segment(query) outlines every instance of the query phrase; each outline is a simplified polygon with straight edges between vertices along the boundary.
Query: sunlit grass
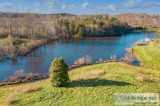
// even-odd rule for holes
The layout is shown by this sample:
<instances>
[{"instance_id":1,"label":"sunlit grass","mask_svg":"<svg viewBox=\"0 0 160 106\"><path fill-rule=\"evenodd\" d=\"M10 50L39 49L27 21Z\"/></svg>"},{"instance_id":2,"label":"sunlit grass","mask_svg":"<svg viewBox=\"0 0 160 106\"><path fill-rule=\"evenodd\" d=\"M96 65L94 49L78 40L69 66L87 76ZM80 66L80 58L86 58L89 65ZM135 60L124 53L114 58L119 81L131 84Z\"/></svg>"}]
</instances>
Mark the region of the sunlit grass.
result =
<instances>
[{"instance_id":1,"label":"sunlit grass","mask_svg":"<svg viewBox=\"0 0 160 106\"><path fill-rule=\"evenodd\" d=\"M39 106L53 106L55 105L66 106L114 106L114 93L149 93L147 92L155 93L160 93L160 70L159 63L160 61L158 57L160 57L160 53L159 49L160 49L157 45L160 44L157 42L152 42L148 45L144 46L136 46L133 51L140 61L143 66L139 67L128 65L123 63L115 62L100 64L93 65L79 68L73 70L69 72L70 80L71 80L69 86L65 88L56 88L51 86L49 79L26 84L22 84L14 86L8 86L0 88L0 105L4 106L10 103L10 105L23 106L32 106L30 105ZM27 89L26 92L23 92L23 89Z\"/></svg>"},{"instance_id":2,"label":"sunlit grass","mask_svg":"<svg viewBox=\"0 0 160 106\"><path fill-rule=\"evenodd\" d=\"M137 57L139 61L140 61L142 66L146 68L150 68L156 71L157 73L158 69L160 72L160 57L159 59L160 55L160 41L152 41L154 42L149 42L151 43L147 46L138 46L134 47L134 53Z\"/></svg>"}]
</instances>

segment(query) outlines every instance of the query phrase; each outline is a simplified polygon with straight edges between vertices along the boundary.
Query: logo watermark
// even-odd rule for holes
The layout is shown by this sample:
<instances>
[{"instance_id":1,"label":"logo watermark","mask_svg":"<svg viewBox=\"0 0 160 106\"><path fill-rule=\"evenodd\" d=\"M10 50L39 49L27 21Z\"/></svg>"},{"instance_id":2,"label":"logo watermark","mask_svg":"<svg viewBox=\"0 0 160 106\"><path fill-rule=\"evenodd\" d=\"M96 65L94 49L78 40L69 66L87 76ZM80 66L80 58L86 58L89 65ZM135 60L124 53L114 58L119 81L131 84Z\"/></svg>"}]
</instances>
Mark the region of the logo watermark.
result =
<instances>
[{"instance_id":1,"label":"logo watermark","mask_svg":"<svg viewBox=\"0 0 160 106\"><path fill-rule=\"evenodd\" d=\"M114 96L115 101L115 105L142 105L140 104L149 105L158 105L159 103L159 94L157 93L116 93Z\"/></svg>"}]
</instances>

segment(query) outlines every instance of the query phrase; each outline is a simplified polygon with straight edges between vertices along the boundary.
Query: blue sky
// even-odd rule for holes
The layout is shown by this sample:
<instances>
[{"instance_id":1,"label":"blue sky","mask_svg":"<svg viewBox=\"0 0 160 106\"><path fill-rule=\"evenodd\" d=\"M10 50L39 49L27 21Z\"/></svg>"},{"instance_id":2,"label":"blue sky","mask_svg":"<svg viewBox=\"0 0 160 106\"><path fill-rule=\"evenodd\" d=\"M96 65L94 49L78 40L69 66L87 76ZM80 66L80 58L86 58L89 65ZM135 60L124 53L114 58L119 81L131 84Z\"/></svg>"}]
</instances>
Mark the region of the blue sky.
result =
<instances>
[{"instance_id":1,"label":"blue sky","mask_svg":"<svg viewBox=\"0 0 160 106\"><path fill-rule=\"evenodd\" d=\"M7 12L26 12L45 13L64 13L83 14L110 14L115 15L113 14L128 13L143 13L156 14L160 14L160 0L0 0L0 11Z\"/></svg>"}]
</instances>

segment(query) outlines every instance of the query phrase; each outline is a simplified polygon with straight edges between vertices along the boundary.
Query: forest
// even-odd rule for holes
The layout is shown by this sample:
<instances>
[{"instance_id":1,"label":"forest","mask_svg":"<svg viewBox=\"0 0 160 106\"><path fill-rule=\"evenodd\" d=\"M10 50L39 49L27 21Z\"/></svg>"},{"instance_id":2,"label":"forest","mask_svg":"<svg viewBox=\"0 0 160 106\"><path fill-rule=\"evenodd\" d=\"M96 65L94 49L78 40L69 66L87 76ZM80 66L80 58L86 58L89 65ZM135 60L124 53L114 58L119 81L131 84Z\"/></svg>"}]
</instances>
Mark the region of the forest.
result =
<instances>
[{"instance_id":1,"label":"forest","mask_svg":"<svg viewBox=\"0 0 160 106\"><path fill-rule=\"evenodd\" d=\"M37 14L29 13L25 14L15 13L1 13L0 16L1 21L0 22L0 37L3 38L7 37L10 33L12 37L25 38L37 39L55 37L80 37L99 36L115 36L124 34L133 30L134 29L127 24L122 22L121 22L116 18L112 16L106 15L84 15L78 16L70 14Z\"/></svg>"},{"instance_id":2,"label":"forest","mask_svg":"<svg viewBox=\"0 0 160 106\"><path fill-rule=\"evenodd\" d=\"M116 15L116 18L120 21L126 23L127 23L131 26L138 26L151 27L158 28L160 23L160 15L153 15L142 13L144 14L138 14L128 13L126 14L122 14Z\"/></svg>"}]
</instances>

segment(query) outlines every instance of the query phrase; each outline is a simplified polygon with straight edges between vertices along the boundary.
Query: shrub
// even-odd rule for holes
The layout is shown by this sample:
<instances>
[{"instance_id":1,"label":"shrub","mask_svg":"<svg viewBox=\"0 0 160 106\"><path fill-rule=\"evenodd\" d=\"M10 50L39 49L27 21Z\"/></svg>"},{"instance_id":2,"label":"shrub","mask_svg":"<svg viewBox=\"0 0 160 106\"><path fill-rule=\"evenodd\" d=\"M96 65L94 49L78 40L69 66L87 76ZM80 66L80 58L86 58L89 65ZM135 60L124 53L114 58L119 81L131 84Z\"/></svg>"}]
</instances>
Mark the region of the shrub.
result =
<instances>
[{"instance_id":1,"label":"shrub","mask_svg":"<svg viewBox=\"0 0 160 106\"><path fill-rule=\"evenodd\" d=\"M53 59L55 60L53 61L49 70L50 74L51 82L54 87L59 87L66 86L69 80L68 71L68 66L67 66L62 58L55 58L57 59Z\"/></svg>"},{"instance_id":2,"label":"shrub","mask_svg":"<svg viewBox=\"0 0 160 106\"><path fill-rule=\"evenodd\" d=\"M110 58L111 61L116 60L117 60L117 59L116 55L111 55Z\"/></svg>"},{"instance_id":3,"label":"shrub","mask_svg":"<svg viewBox=\"0 0 160 106\"><path fill-rule=\"evenodd\" d=\"M98 61L96 61L96 63L100 63L107 62L101 58L100 57Z\"/></svg>"},{"instance_id":4,"label":"shrub","mask_svg":"<svg viewBox=\"0 0 160 106\"><path fill-rule=\"evenodd\" d=\"M17 71L14 73L14 76L16 76L20 79L21 79L25 78L26 74L25 72L24 74L24 71L22 69Z\"/></svg>"},{"instance_id":5,"label":"shrub","mask_svg":"<svg viewBox=\"0 0 160 106\"><path fill-rule=\"evenodd\" d=\"M126 53L124 57L123 59L122 57L122 61L126 62L130 64L132 64L136 59L133 54L127 53Z\"/></svg>"},{"instance_id":6,"label":"shrub","mask_svg":"<svg viewBox=\"0 0 160 106\"><path fill-rule=\"evenodd\" d=\"M136 42L135 45L140 46L146 45L147 43L142 40L140 40Z\"/></svg>"},{"instance_id":7,"label":"shrub","mask_svg":"<svg viewBox=\"0 0 160 106\"><path fill-rule=\"evenodd\" d=\"M92 63L92 59L90 55L86 55L86 56L76 60L74 63L75 66L87 65Z\"/></svg>"},{"instance_id":8,"label":"shrub","mask_svg":"<svg viewBox=\"0 0 160 106\"><path fill-rule=\"evenodd\" d=\"M49 78L49 75L47 74L40 74L28 73L24 73L24 71L22 70L18 70L20 71L17 71L13 74L15 75L9 76L10 77L3 81L0 81L0 86L7 85L9 85L21 83L32 81L42 79Z\"/></svg>"}]
</instances>

